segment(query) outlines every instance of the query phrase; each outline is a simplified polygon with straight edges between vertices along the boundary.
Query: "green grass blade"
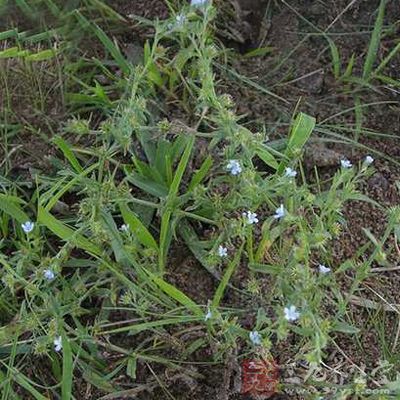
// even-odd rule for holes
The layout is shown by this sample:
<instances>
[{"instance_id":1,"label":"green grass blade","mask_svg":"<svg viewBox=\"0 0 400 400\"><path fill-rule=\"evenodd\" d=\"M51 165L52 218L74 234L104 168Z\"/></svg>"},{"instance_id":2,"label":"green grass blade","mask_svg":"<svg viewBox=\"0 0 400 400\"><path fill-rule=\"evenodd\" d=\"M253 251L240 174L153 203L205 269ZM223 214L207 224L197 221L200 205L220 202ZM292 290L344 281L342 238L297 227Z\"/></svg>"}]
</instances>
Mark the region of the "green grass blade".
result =
<instances>
[{"instance_id":1,"label":"green grass blade","mask_svg":"<svg viewBox=\"0 0 400 400\"><path fill-rule=\"evenodd\" d=\"M177 195L178 191L184 172L186 169L195 140L194 136L191 136L188 141L186 147L178 165L175 175L170 188L164 213L163 214L161 220L159 252L159 267L161 272L163 272L165 268L165 261L172 233L171 230L170 221L173 211L172 207Z\"/></svg>"},{"instance_id":2,"label":"green grass blade","mask_svg":"<svg viewBox=\"0 0 400 400\"><path fill-rule=\"evenodd\" d=\"M56 56L56 52L54 50L50 49L46 49L36 53L32 53L28 55L27 55L25 59L28 61L35 62L46 61L52 59Z\"/></svg>"},{"instance_id":3,"label":"green grass blade","mask_svg":"<svg viewBox=\"0 0 400 400\"><path fill-rule=\"evenodd\" d=\"M61 396L62 400L71 400L72 396L72 390L73 368L73 360L71 347L68 339L64 333L62 335L62 344L63 364L62 371Z\"/></svg>"},{"instance_id":4,"label":"green grass blade","mask_svg":"<svg viewBox=\"0 0 400 400\"><path fill-rule=\"evenodd\" d=\"M147 270L146 272L157 286L170 297L172 298L184 306L189 310L196 316L203 316L203 312L201 308L190 298L180 290L171 284Z\"/></svg>"},{"instance_id":5,"label":"green grass blade","mask_svg":"<svg viewBox=\"0 0 400 400\"><path fill-rule=\"evenodd\" d=\"M38 222L44 225L57 236L63 240L72 243L77 247L87 251L93 254L100 255L102 252L101 248L94 244L82 235L81 235L58 220L46 210L46 209L39 205L38 208Z\"/></svg>"},{"instance_id":6,"label":"green grass blade","mask_svg":"<svg viewBox=\"0 0 400 400\"><path fill-rule=\"evenodd\" d=\"M166 186L154 181L151 181L150 179L143 176L136 172L132 172L127 174L127 179L136 186L146 192L154 196L162 198L167 196L168 190Z\"/></svg>"},{"instance_id":7,"label":"green grass blade","mask_svg":"<svg viewBox=\"0 0 400 400\"><path fill-rule=\"evenodd\" d=\"M212 307L214 308L218 307L223 296L226 288L228 284L233 273L238 265L240 261L244 244L245 243L243 243L235 255L234 259L230 262L218 287L214 295L212 302Z\"/></svg>"},{"instance_id":8,"label":"green grass blade","mask_svg":"<svg viewBox=\"0 0 400 400\"><path fill-rule=\"evenodd\" d=\"M15 0L15 3L27 17L31 17L36 15L36 14L30 5L24 0Z\"/></svg>"},{"instance_id":9,"label":"green grass blade","mask_svg":"<svg viewBox=\"0 0 400 400\"><path fill-rule=\"evenodd\" d=\"M119 206L124 223L129 225L130 229L136 236L139 241L145 246L158 252L158 247L157 243L151 234L148 230L142 223L138 217L129 209L129 207L124 204L120 204Z\"/></svg>"},{"instance_id":10,"label":"green grass blade","mask_svg":"<svg viewBox=\"0 0 400 400\"><path fill-rule=\"evenodd\" d=\"M170 186L169 196L174 197L176 196L178 192L179 186L183 177L184 172L186 169L190 156L195 140L194 136L191 136L189 139L184 152L180 161L177 168L171 187Z\"/></svg>"},{"instance_id":11,"label":"green grass blade","mask_svg":"<svg viewBox=\"0 0 400 400\"><path fill-rule=\"evenodd\" d=\"M350 58L348 64L344 73L341 79L345 80L349 78L352 74L353 73L353 69L355 61L355 54L353 53Z\"/></svg>"},{"instance_id":12,"label":"green grass blade","mask_svg":"<svg viewBox=\"0 0 400 400\"><path fill-rule=\"evenodd\" d=\"M301 150L309 138L315 126L316 121L315 118L308 115L304 113L299 113L296 118L293 125L286 149L285 154L288 159L292 159L299 156ZM285 167L287 164L287 160L282 160L278 169L279 173L283 172Z\"/></svg>"},{"instance_id":13,"label":"green grass blade","mask_svg":"<svg viewBox=\"0 0 400 400\"><path fill-rule=\"evenodd\" d=\"M279 165L275 158L268 149L267 150L266 146L259 145L256 151L257 156L267 165L276 170L276 168L277 170Z\"/></svg>"},{"instance_id":14,"label":"green grass blade","mask_svg":"<svg viewBox=\"0 0 400 400\"><path fill-rule=\"evenodd\" d=\"M99 163L95 163L86 169L79 175L75 176L70 182L66 183L61 181L54 185L54 187L45 193L41 196L41 200L42 204L47 202L46 209L48 212L52 209L60 198L66 193L84 177L99 167ZM54 194L53 193L58 189L60 190Z\"/></svg>"},{"instance_id":15,"label":"green grass blade","mask_svg":"<svg viewBox=\"0 0 400 400\"><path fill-rule=\"evenodd\" d=\"M212 156L208 156L203 162L199 170L194 174L188 187L187 192L189 192L193 190L197 185L201 183L201 182L206 176L213 164Z\"/></svg>"},{"instance_id":16,"label":"green grass blade","mask_svg":"<svg viewBox=\"0 0 400 400\"><path fill-rule=\"evenodd\" d=\"M333 40L326 36L326 38L328 41L330 47L332 58L332 62L334 77L337 79L339 79L341 71L341 65L339 51L336 45Z\"/></svg>"},{"instance_id":17,"label":"green grass blade","mask_svg":"<svg viewBox=\"0 0 400 400\"><path fill-rule=\"evenodd\" d=\"M62 152L65 157L70 163L77 173L81 173L84 171L82 167L72 151L70 145L63 139L59 136L58 136L53 139L54 142Z\"/></svg>"},{"instance_id":18,"label":"green grass blade","mask_svg":"<svg viewBox=\"0 0 400 400\"><path fill-rule=\"evenodd\" d=\"M114 253L116 261L121 264L126 265L129 257L126 253L121 235L117 227L113 218L110 213L103 211L101 213L101 217L105 231L106 231L110 239L112 249Z\"/></svg>"},{"instance_id":19,"label":"green grass blade","mask_svg":"<svg viewBox=\"0 0 400 400\"><path fill-rule=\"evenodd\" d=\"M99 26L91 22L87 19L78 11L76 11L75 14L84 29L90 28L113 58L126 76L129 76L131 71L131 67L130 65L123 55L120 50Z\"/></svg>"},{"instance_id":20,"label":"green grass blade","mask_svg":"<svg viewBox=\"0 0 400 400\"><path fill-rule=\"evenodd\" d=\"M24 223L30 219L27 214L23 211L19 205L17 204L19 199L14 197L15 196L10 196L2 194L0 194L0 210L4 212L9 215L20 223Z\"/></svg>"},{"instance_id":21,"label":"green grass blade","mask_svg":"<svg viewBox=\"0 0 400 400\"><path fill-rule=\"evenodd\" d=\"M38 390L37 391L33 385L35 383L29 379L29 378L19 371L14 368L11 368L11 373L10 375L14 381L26 390L32 397L28 397L31 399L40 400L48 400L48 397L43 396ZM4 364L1 360L1 363L7 368L9 368L8 365Z\"/></svg>"},{"instance_id":22,"label":"green grass blade","mask_svg":"<svg viewBox=\"0 0 400 400\"><path fill-rule=\"evenodd\" d=\"M382 70L390 61L399 51L400 49L400 42L399 42L384 59L376 69L373 73L374 76L379 74Z\"/></svg>"},{"instance_id":23,"label":"green grass blade","mask_svg":"<svg viewBox=\"0 0 400 400\"><path fill-rule=\"evenodd\" d=\"M379 47L381 35L382 28L384 17L386 4L386 0L381 0L379 7L377 19L376 19L373 32L371 37L367 55L364 65L363 69L363 73L362 77L367 80L369 79L373 68L374 63L376 59Z\"/></svg>"}]
</instances>

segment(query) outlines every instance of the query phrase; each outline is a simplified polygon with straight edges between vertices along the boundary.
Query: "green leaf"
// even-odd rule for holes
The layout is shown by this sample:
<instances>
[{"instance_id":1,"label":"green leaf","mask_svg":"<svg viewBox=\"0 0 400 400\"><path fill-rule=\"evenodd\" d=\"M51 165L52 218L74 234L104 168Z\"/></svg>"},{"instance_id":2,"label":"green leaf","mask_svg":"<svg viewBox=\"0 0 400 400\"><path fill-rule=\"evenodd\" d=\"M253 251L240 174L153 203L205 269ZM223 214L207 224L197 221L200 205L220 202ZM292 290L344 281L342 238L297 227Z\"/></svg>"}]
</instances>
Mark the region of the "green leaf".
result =
<instances>
[{"instance_id":1,"label":"green leaf","mask_svg":"<svg viewBox=\"0 0 400 400\"><path fill-rule=\"evenodd\" d=\"M146 192L152 195L157 197L162 198L166 197L168 193L168 190L166 186L156 182L150 180L135 172L133 172L127 175L127 179L136 186Z\"/></svg>"},{"instance_id":2,"label":"green leaf","mask_svg":"<svg viewBox=\"0 0 400 400\"><path fill-rule=\"evenodd\" d=\"M126 253L123 242L122 238L113 218L109 212L102 211L101 216L105 229L110 238L111 242L111 246L115 256L116 262L126 265L129 259Z\"/></svg>"},{"instance_id":3,"label":"green leaf","mask_svg":"<svg viewBox=\"0 0 400 400\"><path fill-rule=\"evenodd\" d=\"M289 159L293 159L298 155L305 144L309 138L315 126L316 121L315 118L308 115L304 113L299 113L296 118L293 125L288 142L285 154ZM279 167L279 173L283 173L284 169L287 164L287 160L282 160L282 161Z\"/></svg>"},{"instance_id":4,"label":"green leaf","mask_svg":"<svg viewBox=\"0 0 400 400\"><path fill-rule=\"evenodd\" d=\"M172 232L171 231L170 219L174 210L173 207L185 169L186 169L190 156L195 140L194 136L191 136L188 141L184 152L178 166L168 194L165 210L161 218L159 253L159 267L161 272L163 272L165 268L165 263Z\"/></svg>"},{"instance_id":5,"label":"green leaf","mask_svg":"<svg viewBox=\"0 0 400 400\"><path fill-rule=\"evenodd\" d=\"M0 210L4 212L9 215L20 223L23 223L30 220L28 216L21 208L17 203L21 202L17 197L1 194L0 195Z\"/></svg>"},{"instance_id":6,"label":"green leaf","mask_svg":"<svg viewBox=\"0 0 400 400\"><path fill-rule=\"evenodd\" d=\"M133 356L128 359L126 371L127 375L131 377L134 380L136 380L137 360L138 359L134 356Z\"/></svg>"},{"instance_id":7,"label":"green leaf","mask_svg":"<svg viewBox=\"0 0 400 400\"><path fill-rule=\"evenodd\" d=\"M385 210L385 207L380 204L366 195L359 193L355 192L357 193L351 193L347 195L346 194L346 199L349 200L361 201L369 203L382 210Z\"/></svg>"},{"instance_id":8,"label":"green leaf","mask_svg":"<svg viewBox=\"0 0 400 400\"><path fill-rule=\"evenodd\" d=\"M264 147L259 146L256 151L257 156L267 165L271 167L271 168L278 169L278 163L273 155Z\"/></svg>"},{"instance_id":9,"label":"green leaf","mask_svg":"<svg viewBox=\"0 0 400 400\"><path fill-rule=\"evenodd\" d=\"M355 334L359 333L360 330L352 325L342 321L336 321L332 327L333 331L345 333L350 334Z\"/></svg>"},{"instance_id":10,"label":"green leaf","mask_svg":"<svg viewBox=\"0 0 400 400\"><path fill-rule=\"evenodd\" d=\"M158 252L158 247L157 243L151 234L148 230L142 223L138 217L129 209L129 207L124 204L120 203L119 207L125 224L129 225L130 229L136 236L139 241L145 246L149 248L153 249Z\"/></svg>"},{"instance_id":11,"label":"green leaf","mask_svg":"<svg viewBox=\"0 0 400 400\"><path fill-rule=\"evenodd\" d=\"M211 156L208 156L203 162L199 170L195 172L188 187L187 192L189 192L193 190L197 185L201 183L201 182L206 176L211 167L212 167L213 161Z\"/></svg>"},{"instance_id":12,"label":"green leaf","mask_svg":"<svg viewBox=\"0 0 400 400\"><path fill-rule=\"evenodd\" d=\"M59 136L58 136L53 139L54 142L59 148L63 153L65 157L70 163L77 173L81 173L84 171L79 162L76 158L70 147L70 145L63 139Z\"/></svg>"},{"instance_id":13,"label":"green leaf","mask_svg":"<svg viewBox=\"0 0 400 400\"><path fill-rule=\"evenodd\" d=\"M56 52L55 51L51 49L46 49L48 50L43 50L39 52L27 55L25 59L28 61L31 61L36 62L48 60L53 58L56 56Z\"/></svg>"},{"instance_id":14,"label":"green leaf","mask_svg":"<svg viewBox=\"0 0 400 400\"><path fill-rule=\"evenodd\" d=\"M238 265L241 257L244 244L245 243L243 243L236 253L234 259L229 263L227 268L221 281L220 282L218 287L214 295L212 302L212 307L216 309L219 305L224 293L227 286L234 271Z\"/></svg>"},{"instance_id":15,"label":"green leaf","mask_svg":"<svg viewBox=\"0 0 400 400\"><path fill-rule=\"evenodd\" d=\"M262 57L273 52L274 48L270 46L265 46L267 47L260 47L250 51L244 54L243 57L244 58Z\"/></svg>"},{"instance_id":16,"label":"green leaf","mask_svg":"<svg viewBox=\"0 0 400 400\"><path fill-rule=\"evenodd\" d=\"M184 306L189 310L196 316L203 316L203 312L201 308L190 298L176 287L157 276L149 271L146 270L146 272L155 283L161 289L169 296Z\"/></svg>"},{"instance_id":17,"label":"green leaf","mask_svg":"<svg viewBox=\"0 0 400 400\"><path fill-rule=\"evenodd\" d=\"M105 391L111 393L115 391L115 389L104 377L93 371L87 368L84 371L83 375L83 379L91 384L95 387L97 388Z\"/></svg>"},{"instance_id":18,"label":"green leaf","mask_svg":"<svg viewBox=\"0 0 400 400\"><path fill-rule=\"evenodd\" d=\"M374 76L378 75L395 55L400 51L400 42L399 42L384 59L376 69L373 74L374 74Z\"/></svg>"},{"instance_id":19,"label":"green leaf","mask_svg":"<svg viewBox=\"0 0 400 400\"><path fill-rule=\"evenodd\" d=\"M33 382L27 377L19 371L18 371L13 368L13 372L11 375L13 380L19 384L22 387L33 397L30 398L33 398L37 400L48 400L48 398L44 396L39 392L37 391L33 385Z\"/></svg>"},{"instance_id":20,"label":"green leaf","mask_svg":"<svg viewBox=\"0 0 400 400\"><path fill-rule=\"evenodd\" d=\"M125 58L117 46L106 34L99 26L91 22L83 16L77 9L74 13L84 29L90 28L101 42L105 48L111 55L125 75L129 76L131 69L130 65Z\"/></svg>"},{"instance_id":21,"label":"green leaf","mask_svg":"<svg viewBox=\"0 0 400 400\"><path fill-rule=\"evenodd\" d=\"M380 42L382 28L384 20L385 9L386 5L386 0L381 0L378 11L378 15L375 23L373 32L371 37L367 55L364 65L363 70L363 76L362 74L363 79L369 79L378 53Z\"/></svg>"},{"instance_id":22,"label":"green leaf","mask_svg":"<svg viewBox=\"0 0 400 400\"><path fill-rule=\"evenodd\" d=\"M341 69L341 65L339 53L338 49L333 40L326 36L326 38L328 41L331 50L332 60L333 69L334 77L339 80Z\"/></svg>"},{"instance_id":23,"label":"green leaf","mask_svg":"<svg viewBox=\"0 0 400 400\"><path fill-rule=\"evenodd\" d=\"M355 54L353 53L350 58L348 64L344 73L341 79L345 80L349 78L352 74L353 73L353 69L355 61Z\"/></svg>"},{"instance_id":24,"label":"green leaf","mask_svg":"<svg viewBox=\"0 0 400 400\"><path fill-rule=\"evenodd\" d=\"M52 186L50 190L49 190L41 196L41 204L47 203L45 208L48 212L54 207L58 200L74 186L80 181L82 180L82 178L98 168L99 163L95 163L89 167L84 170L83 172L76 176L67 183L65 183L66 177L60 180ZM56 191L59 189L57 193Z\"/></svg>"},{"instance_id":25,"label":"green leaf","mask_svg":"<svg viewBox=\"0 0 400 400\"><path fill-rule=\"evenodd\" d=\"M156 64L152 61L151 56L151 52L149 42L146 42L144 48L144 57L146 70L148 79L159 87L163 87L164 81L162 77Z\"/></svg>"},{"instance_id":26,"label":"green leaf","mask_svg":"<svg viewBox=\"0 0 400 400\"><path fill-rule=\"evenodd\" d=\"M16 47L11 47L13 48L9 48L2 51L0 51L0 59L5 58L9 58L24 57L28 55L30 51L26 50L20 50L20 48Z\"/></svg>"},{"instance_id":27,"label":"green leaf","mask_svg":"<svg viewBox=\"0 0 400 400\"><path fill-rule=\"evenodd\" d=\"M56 235L64 241L72 243L77 247L87 251L92 254L101 255L103 251L98 246L94 244L82 235L78 233L61 222L48 212L40 204L38 207L38 222L44 225Z\"/></svg>"},{"instance_id":28,"label":"green leaf","mask_svg":"<svg viewBox=\"0 0 400 400\"><path fill-rule=\"evenodd\" d=\"M71 348L69 341L64 332L62 335L62 346L63 362L62 377L61 390L62 396L62 400L70 400L72 397L72 390L73 368L73 360Z\"/></svg>"}]
</instances>

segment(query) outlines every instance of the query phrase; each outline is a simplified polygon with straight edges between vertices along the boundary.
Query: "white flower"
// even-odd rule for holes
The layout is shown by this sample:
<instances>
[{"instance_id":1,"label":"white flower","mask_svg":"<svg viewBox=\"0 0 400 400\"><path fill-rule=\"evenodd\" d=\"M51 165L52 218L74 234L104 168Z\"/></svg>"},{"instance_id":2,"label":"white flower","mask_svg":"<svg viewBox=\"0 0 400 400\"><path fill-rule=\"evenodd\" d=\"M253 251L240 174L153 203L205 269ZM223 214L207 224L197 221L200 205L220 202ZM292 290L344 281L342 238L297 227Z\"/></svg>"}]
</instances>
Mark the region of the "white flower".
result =
<instances>
[{"instance_id":1,"label":"white flower","mask_svg":"<svg viewBox=\"0 0 400 400\"><path fill-rule=\"evenodd\" d=\"M247 211L247 213L245 212L242 213L242 216L247 219L246 223L251 225L252 224L258 223L259 221L257 217L257 214L250 211Z\"/></svg>"},{"instance_id":2,"label":"white flower","mask_svg":"<svg viewBox=\"0 0 400 400\"><path fill-rule=\"evenodd\" d=\"M53 342L54 346L54 350L57 352L59 352L62 348L62 340L61 336L59 336L55 338Z\"/></svg>"},{"instance_id":3,"label":"white flower","mask_svg":"<svg viewBox=\"0 0 400 400\"><path fill-rule=\"evenodd\" d=\"M346 169L348 169L352 167L352 165L351 161L347 160L348 159L344 159L339 162L341 162L341 166Z\"/></svg>"},{"instance_id":4,"label":"white flower","mask_svg":"<svg viewBox=\"0 0 400 400\"><path fill-rule=\"evenodd\" d=\"M21 226L24 232L28 234L29 233L33 231L35 223L34 225L34 223L30 221L26 221L26 222L21 224Z\"/></svg>"},{"instance_id":5,"label":"white flower","mask_svg":"<svg viewBox=\"0 0 400 400\"><path fill-rule=\"evenodd\" d=\"M210 309L208 309L204 319L204 321L207 321L212 318L212 313Z\"/></svg>"},{"instance_id":6,"label":"white flower","mask_svg":"<svg viewBox=\"0 0 400 400\"><path fill-rule=\"evenodd\" d=\"M203 6L207 4L208 0L191 0L191 5L197 7L199 7Z\"/></svg>"},{"instance_id":7,"label":"white flower","mask_svg":"<svg viewBox=\"0 0 400 400\"><path fill-rule=\"evenodd\" d=\"M167 29L181 28L185 24L187 17L186 19L186 15L182 14L177 14L175 18L175 22L173 23L169 23L167 27L169 28Z\"/></svg>"},{"instance_id":8,"label":"white flower","mask_svg":"<svg viewBox=\"0 0 400 400\"><path fill-rule=\"evenodd\" d=\"M177 16L176 14L176 24L177 26L181 26L184 25L184 24L186 20L186 15L182 14L178 14Z\"/></svg>"},{"instance_id":9,"label":"white flower","mask_svg":"<svg viewBox=\"0 0 400 400\"><path fill-rule=\"evenodd\" d=\"M285 170L285 176L291 178L292 178L296 177L297 173L298 172L289 167L286 167Z\"/></svg>"},{"instance_id":10,"label":"white flower","mask_svg":"<svg viewBox=\"0 0 400 400\"><path fill-rule=\"evenodd\" d=\"M229 172L233 175L235 176L240 174L242 172L242 168L238 160L230 160L227 165L226 167Z\"/></svg>"},{"instance_id":11,"label":"white flower","mask_svg":"<svg viewBox=\"0 0 400 400\"><path fill-rule=\"evenodd\" d=\"M274 219L279 219L283 218L286 214L286 212L282 203L279 208L277 208L275 212Z\"/></svg>"},{"instance_id":12,"label":"white flower","mask_svg":"<svg viewBox=\"0 0 400 400\"><path fill-rule=\"evenodd\" d=\"M372 156L368 155L366 156L364 161L366 165L370 165L374 162L374 158Z\"/></svg>"},{"instance_id":13,"label":"white flower","mask_svg":"<svg viewBox=\"0 0 400 400\"><path fill-rule=\"evenodd\" d=\"M290 322L296 321L299 318L300 314L296 309L297 308L293 305L284 308L285 319Z\"/></svg>"},{"instance_id":14,"label":"white flower","mask_svg":"<svg viewBox=\"0 0 400 400\"><path fill-rule=\"evenodd\" d=\"M51 281L55 278L55 274L52 270L48 269L47 268L44 272L44 276L47 280Z\"/></svg>"},{"instance_id":15,"label":"white flower","mask_svg":"<svg viewBox=\"0 0 400 400\"><path fill-rule=\"evenodd\" d=\"M129 224L124 224L120 227L120 231L124 232L128 232L130 227L129 228Z\"/></svg>"},{"instance_id":16,"label":"white flower","mask_svg":"<svg viewBox=\"0 0 400 400\"><path fill-rule=\"evenodd\" d=\"M258 331L252 331L249 333L249 337L251 341L254 345L261 345L261 337Z\"/></svg>"},{"instance_id":17,"label":"white flower","mask_svg":"<svg viewBox=\"0 0 400 400\"><path fill-rule=\"evenodd\" d=\"M228 250L227 248L222 246L221 244L218 249L218 255L221 257L226 257L228 254Z\"/></svg>"},{"instance_id":18,"label":"white flower","mask_svg":"<svg viewBox=\"0 0 400 400\"><path fill-rule=\"evenodd\" d=\"M319 267L319 272L322 274L326 274L330 272L331 272L331 268L326 267L325 265L319 264L318 269Z\"/></svg>"}]
</instances>

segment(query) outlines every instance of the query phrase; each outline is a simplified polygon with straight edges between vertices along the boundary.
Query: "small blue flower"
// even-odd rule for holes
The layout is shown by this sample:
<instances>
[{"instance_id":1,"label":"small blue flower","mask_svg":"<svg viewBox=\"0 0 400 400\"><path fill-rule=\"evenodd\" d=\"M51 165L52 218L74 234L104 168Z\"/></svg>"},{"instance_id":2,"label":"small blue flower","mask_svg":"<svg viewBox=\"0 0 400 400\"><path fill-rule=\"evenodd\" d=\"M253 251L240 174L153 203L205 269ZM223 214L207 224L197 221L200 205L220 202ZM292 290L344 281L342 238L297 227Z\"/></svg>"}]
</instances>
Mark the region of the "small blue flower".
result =
<instances>
[{"instance_id":1,"label":"small blue flower","mask_svg":"<svg viewBox=\"0 0 400 400\"><path fill-rule=\"evenodd\" d=\"M205 316L204 321L207 321L212 318L212 313L210 309L208 308L207 312Z\"/></svg>"},{"instance_id":2,"label":"small blue flower","mask_svg":"<svg viewBox=\"0 0 400 400\"><path fill-rule=\"evenodd\" d=\"M352 167L352 165L351 161L347 160L348 159L344 159L340 161L341 163L342 168L348 169Z\"/></svg>"},{"instance_id":3,"label":"small blue flower","mask_svg":"<svg viewBox=\"0 0 400 400\"><path fill-rule=\"evenodd\" d=\"M261 345L261 340L262 340L260 335L258 331L251 331L249 334L250 341L255 345L257 346Z\"/></svg>"},{"instance_id":4,"label":"small blue flower","mask_svg":"<svg viewBox=\"0 0 400 400\"><path fill-rule=\"evenodd\" d=\"M368 155L366 156L364 161L366 165L370 165L374 162L374 158L372 156Z\"/></svg>"},{"instance_id":5,"label":"small blue flower","mask_svg":"<svg viewBox=\"0 0 400 400\"><path fill-rule=\"evenodd\" d=\"M51 270L50 269L46 269L44 272L44 276L47 280L51 281L54 280L55 276L55 273Z\"/></svg>"},{"instance_id":6,"label":"small blue flower","mask_svg":"<svg viewBox=\"0 0 400 400\"><path fill-rule=\"evenodd\" d=\"M24 232L28 234L29 233L33 231L35 225L34 222L29 221L25 221L27 222L21 224L21 226Z\"/></svg>"},{"instance_id":7,"label":"small blue flower","mask_svg":"<svg viewBox=\"0 0 400 400\"><path fill-rule=\"evenodd\" d=\"M291 178L292 178L296 177L297 173L298 172L289 167L286 167L285 170L285 176Z\"/></svg>"},{"instance_id":8,"label":"small blue flower","mask_svg":"<svg viewBox=\"0 0 400 400\"><path fill-rule=\"evenodd\" d=\"M221 257L226 257L228 254L228 250L227 248L222 246L221 244L218 249L218 255Z\"/></svg>"},{"instance_id":9,"label":"small blue flower","mask_svg":"<svg viewBox=\"0 0 400 400\"><path fill-rule=\"evenodd\" d=\"M186 20L186 15L182 14L177 14L175 20L176 18L176 25L179 26L183 26Z\"/></svg>"},{"instance_id":10,"label":"small blue flower","mask_svg":"<svg viewBox=\"0 0 400 400\"><path fill-rule=\"evenodd\" d=\"M286 214L286 212L282 203L279 208L277 208L275 212L274 219L279 219L283 218Z\"/></svg>"},{"instance_id":11,"label":"small blue flower","mask_svg":"<svg viewBox=\"0 0 400 400\"><path fill-rule=\"evenodd\" d=\"M242 168L238 160L230 160L227 165L226 168L231 174L235 176L240 174L242 172Z\"/></svg>"},{"instance_id":12,"label":"small blue flower","mask_svg":"<svg viewBox=\"0 0 400 400\"><path fill-rule=\"evenodd\" d=\"M296 321L300 316L300 313L297 311L295 306L293 305L284 308L284 311L285 319L290 322Z\"/></svg>"},{"instance_id":13,"label":"small blue flower","mask_svg":"<svg viewBox=\"0 0 400 400\"><path fill-rule=\"evenodd\" d=\"M208 2L208 0L191 0L191 5L196 7L200 7L206 5Z\"/></svg>"},{"instance_id":14,"label":"small blue flower","mask_svg":"<svg viewBox=\"0 0 400 400\"><path fill-rule=\"evenodd\" d=\"M325 265L319 264L318 269L319 267L319 272L322 274L329 274L327 273L331 272L331 268L326 267Z\"/></svg>"},{"instance_id":15,"label":"small blue flower","mask_svg":"<svg viewBox=\"0 0 400 400\"><path fill-rule=\"evenodd\" d=\"M62 347L62 340L61 336L59 336L55 338L53 342L54 346L54 350L57 352L61 351Z\"/></svg>"},{"instance_id":16,"label":"small blue flower","mask_svg":"<svg viewBox=\"0 0 400 400\"><path fill-rule=\"evenodd\" d=\"M242 215L245 219L246 217L246 223L251 225L254 224L258 223L259 221L257 217L257 214L250 211L247 211L247 213L245 212L242 213Z\"/></svg>"},{"instance_id":17,"label":"small blue flower","mask_svg":"<svg viewBox=\"0 0 400 400\"><path fill-rule=\"evenodd\" d=\"M187 19L186 15L182 14L178 14L177 16L176 14L175 20L173 23L169 23L167 27L168 27L168 29L172 30L176 28L181 28L184 26Z\"/></svg>"}]
</instances>

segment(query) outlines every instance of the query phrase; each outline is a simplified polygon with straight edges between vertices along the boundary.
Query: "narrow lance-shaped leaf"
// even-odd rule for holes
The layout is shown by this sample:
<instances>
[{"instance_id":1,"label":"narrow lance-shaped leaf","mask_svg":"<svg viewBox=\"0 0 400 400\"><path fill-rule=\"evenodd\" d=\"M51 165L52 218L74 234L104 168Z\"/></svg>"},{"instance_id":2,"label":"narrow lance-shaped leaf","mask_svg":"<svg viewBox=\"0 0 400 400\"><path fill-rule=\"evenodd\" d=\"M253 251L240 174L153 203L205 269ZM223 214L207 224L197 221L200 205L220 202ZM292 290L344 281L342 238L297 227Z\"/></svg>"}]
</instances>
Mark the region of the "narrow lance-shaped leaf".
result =
<instances>
[{"instance_id":1,"label":"narrow lance-shaped leaf","mask_svg":"<svg viewBox=\"0 0 400 400\"><path fill-rule=\"evenodd\" d=\"M148 230L142 223L140 219L124 204L120 204L119 207L125 224L127 224L132 232L133 232L139 241L145 246L149 248L153 249L158 252L158 247L157 243L151 234Z\"/></svg>"},{"instance_id":2,"label":"narrow lance-shaped leaf","mask_svg":"<svg viewBox=\"0 0 400 400\"><path fill-rule=\"evenodd\" d=\"M303 147L309 138L315 126L316 120L312 117L304 113L299 113L296 118L293 125L288 142L287 147L285 154L290 160L297 155ZM279 173L283 173L284 169L287 164L287 160L282 160L278 170Z\"/></svg>"},{"instance_id":3,"label":"narrow lance-shaped leaf","mask_svg":"<svg viewBox=\"0 0 400 400\"><path fill-rule=\"evenodd\" d=\"M22 210L22 208L18 205L19 199L13 196L6 195L2 194L0 194L0 210L4 212L9 215L20 223L23 223L29 220L29 219L28 215Z\"/></svg>"},{"instance_id":4,"label":"narrow lance-shaped leaf","mask_svg":"<svg viewBox=\"0 0 400 400\"><path fill-rule=\"evenodd\" d=\"M179 163L173 180L170 188L164 212L161 219L160 238L160 242L159 263L160 271L164 271L165 264L165 260L168 250L170 239L171 232L170 225L170 221L173 210L172 208L178 192L179 186L181 182L184 172L188 163L195 139L192 135L188 141L185 150Z\"/></svg>"},{"instance_id":5,"label":"narrow lance-shaped leaf","mask_svg":"<svg viewBox=\"0 0 400 400\"><path fill-rule=\"evenodd\" d=\"M63 362L62 377L61 390L62 396L62 400L70 400L72 393L73 368L73 360L71 347L68 339L64 332L62 334L62 350Z\"/></svg>"},{"instance_id":6,"label":"narrow lance-shaped leaf","mask_svg":"<svg viewBox=\"0 0 400 400\"><path fill-rule=\"evenodd\" d=\"M63 240L72 243L77 247L87 251L93 254L99 255L103 252L99 247L83 236L84 235L79 234L58 220L52 215L46 211L43 207L39 205L38 210L38 222L46 226L50 230L57 236Z\"/></svg>"},{"instance_id":7,"label":"narrow lance-shaped leaf","mask_svg":"<svg viewBox=\"0 0 400 400\"><path fill-rule=\"evenodd\" d=\"M214 308L218 307L223 296L226 288L234 271L238 265L240 261L244 244L244 242L240 247L236 253L234 258L229 264L219 285L214 295L212 302L212 307Z\"/></svg>"},{"instance_id":8,"label":"narrow lance-shaped leaf","mask_svg":"<svg viewBox=\"0 0 400 400\"><path fill-rule=\"evenodd\" d=\"M59 136L53 139L54 142L59 148L63 153L65 157L70 163L77 173L82 173L83 169L79 162L72 151L69 144L62 138Z\"/></svg>"}]
</instances>

